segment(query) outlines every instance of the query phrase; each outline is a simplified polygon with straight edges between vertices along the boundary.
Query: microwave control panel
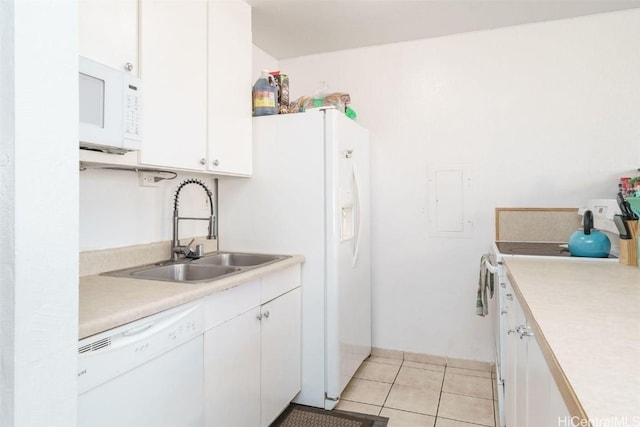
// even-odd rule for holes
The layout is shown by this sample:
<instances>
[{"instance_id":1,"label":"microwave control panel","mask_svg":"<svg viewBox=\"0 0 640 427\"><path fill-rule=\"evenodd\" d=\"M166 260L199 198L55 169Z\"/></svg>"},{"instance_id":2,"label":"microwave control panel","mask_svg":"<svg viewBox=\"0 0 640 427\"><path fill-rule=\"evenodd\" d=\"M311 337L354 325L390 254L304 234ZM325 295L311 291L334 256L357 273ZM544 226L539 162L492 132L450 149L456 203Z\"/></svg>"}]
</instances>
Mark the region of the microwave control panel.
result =
<instances>
[{"instance_id":1,"label":"microwave control panel","mask_svg":"<svg viewBox=\"0 0 640 427\"><path fill-rule=\"evenodd\" d=\"M124 136L126 140L141 141L141 129L140 125L141 107L142 87L139 79L130 76L126 76L124 84Z\"/></svg>"}]
</instances>

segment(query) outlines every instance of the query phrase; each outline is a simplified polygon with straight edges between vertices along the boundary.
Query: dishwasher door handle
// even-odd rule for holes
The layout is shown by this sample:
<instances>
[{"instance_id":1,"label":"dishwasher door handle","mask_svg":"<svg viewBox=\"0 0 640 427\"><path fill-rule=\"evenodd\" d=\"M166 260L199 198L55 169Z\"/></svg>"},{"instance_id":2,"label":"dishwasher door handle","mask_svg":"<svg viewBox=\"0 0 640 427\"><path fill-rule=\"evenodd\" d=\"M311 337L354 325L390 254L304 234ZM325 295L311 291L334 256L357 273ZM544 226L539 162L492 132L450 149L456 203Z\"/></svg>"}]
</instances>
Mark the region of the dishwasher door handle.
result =
<instances>
[{"instance_id":1,"label":"dishwasher door handle","mask_svg":"<svg viewBox=\"0 0 640 427\"><path fill-rule=\"evenodd\" d=\"M155 322L150 322L150 323L129 329L123 332L122 333L123 336L131 336L136 335L145 331L153 326Z\"/></svg>"}]
</instances>

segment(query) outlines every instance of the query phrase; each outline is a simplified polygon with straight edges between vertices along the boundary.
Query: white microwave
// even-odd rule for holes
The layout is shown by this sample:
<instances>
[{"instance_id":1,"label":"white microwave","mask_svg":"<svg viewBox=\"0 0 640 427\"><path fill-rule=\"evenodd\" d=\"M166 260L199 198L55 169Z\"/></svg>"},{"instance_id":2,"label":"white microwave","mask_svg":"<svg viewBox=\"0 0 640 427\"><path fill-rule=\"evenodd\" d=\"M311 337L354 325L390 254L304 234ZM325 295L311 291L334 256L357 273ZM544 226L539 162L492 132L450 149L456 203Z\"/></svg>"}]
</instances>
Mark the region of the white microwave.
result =
<instances>
[{"instance_id":1,"label":"white microwave","mask_svg":"<svg viewBox=\"0 0 640 427\"><path fill-rule=\"evenodd\" d=\"M79 57L79 134L80 148L120 154L131 151L140 149L141 137L140 117L141 113L141 94L142 90L140 80L134 76L83 57Z\"/></svg>"}]
</instances>

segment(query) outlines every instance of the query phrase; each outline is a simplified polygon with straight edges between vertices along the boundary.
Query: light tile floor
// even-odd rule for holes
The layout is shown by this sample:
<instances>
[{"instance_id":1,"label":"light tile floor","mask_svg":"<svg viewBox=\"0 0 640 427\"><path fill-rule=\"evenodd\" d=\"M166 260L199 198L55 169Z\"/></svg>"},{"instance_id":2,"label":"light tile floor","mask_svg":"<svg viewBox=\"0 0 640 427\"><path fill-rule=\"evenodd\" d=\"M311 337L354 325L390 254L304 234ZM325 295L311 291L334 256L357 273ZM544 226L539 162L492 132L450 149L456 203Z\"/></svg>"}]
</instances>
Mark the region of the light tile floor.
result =
<instances>
[{"instance_id":1,"label":"light tile floor","mask_svg":"<svg viewBox=\"0 0 640 427\"><path fill-rule=\"evenodd\" d=\"M374 354L364 362L344 391L336 408L341 410L379 415L389 418L388 427L463 427L486 426L492 427L496 426L497 398L494 391L495 376L491 372L490 365L485 363L459 360L446 360L442 358L417 357L408 352L398 357L385 357Z\"/></svg>"}]
</instances>

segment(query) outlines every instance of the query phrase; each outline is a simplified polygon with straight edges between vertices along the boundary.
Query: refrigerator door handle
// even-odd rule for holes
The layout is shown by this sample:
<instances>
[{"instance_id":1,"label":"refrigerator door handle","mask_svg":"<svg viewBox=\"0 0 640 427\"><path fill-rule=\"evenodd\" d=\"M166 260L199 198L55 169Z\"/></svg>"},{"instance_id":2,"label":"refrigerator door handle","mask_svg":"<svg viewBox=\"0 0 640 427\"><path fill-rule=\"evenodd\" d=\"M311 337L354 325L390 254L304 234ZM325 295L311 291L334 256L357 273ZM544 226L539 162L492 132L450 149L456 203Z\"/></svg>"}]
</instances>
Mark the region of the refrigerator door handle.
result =
<instances>
[{"instance_id":1,"label":"refrigerator door handle","mask_svg":"<svg viewBox=\"0 0 640 427\"><path fill-rule=\"evenodd\" d=\"M353 255L352 266L355 267L357 263L359 256L360 245L361 241L362 229L362 200L360 192L360 186L359 175L357 165L353 162L353 179L355 194L357 201L357 234L355 237L355 242Z\"/></svg>"}]
</instances>

